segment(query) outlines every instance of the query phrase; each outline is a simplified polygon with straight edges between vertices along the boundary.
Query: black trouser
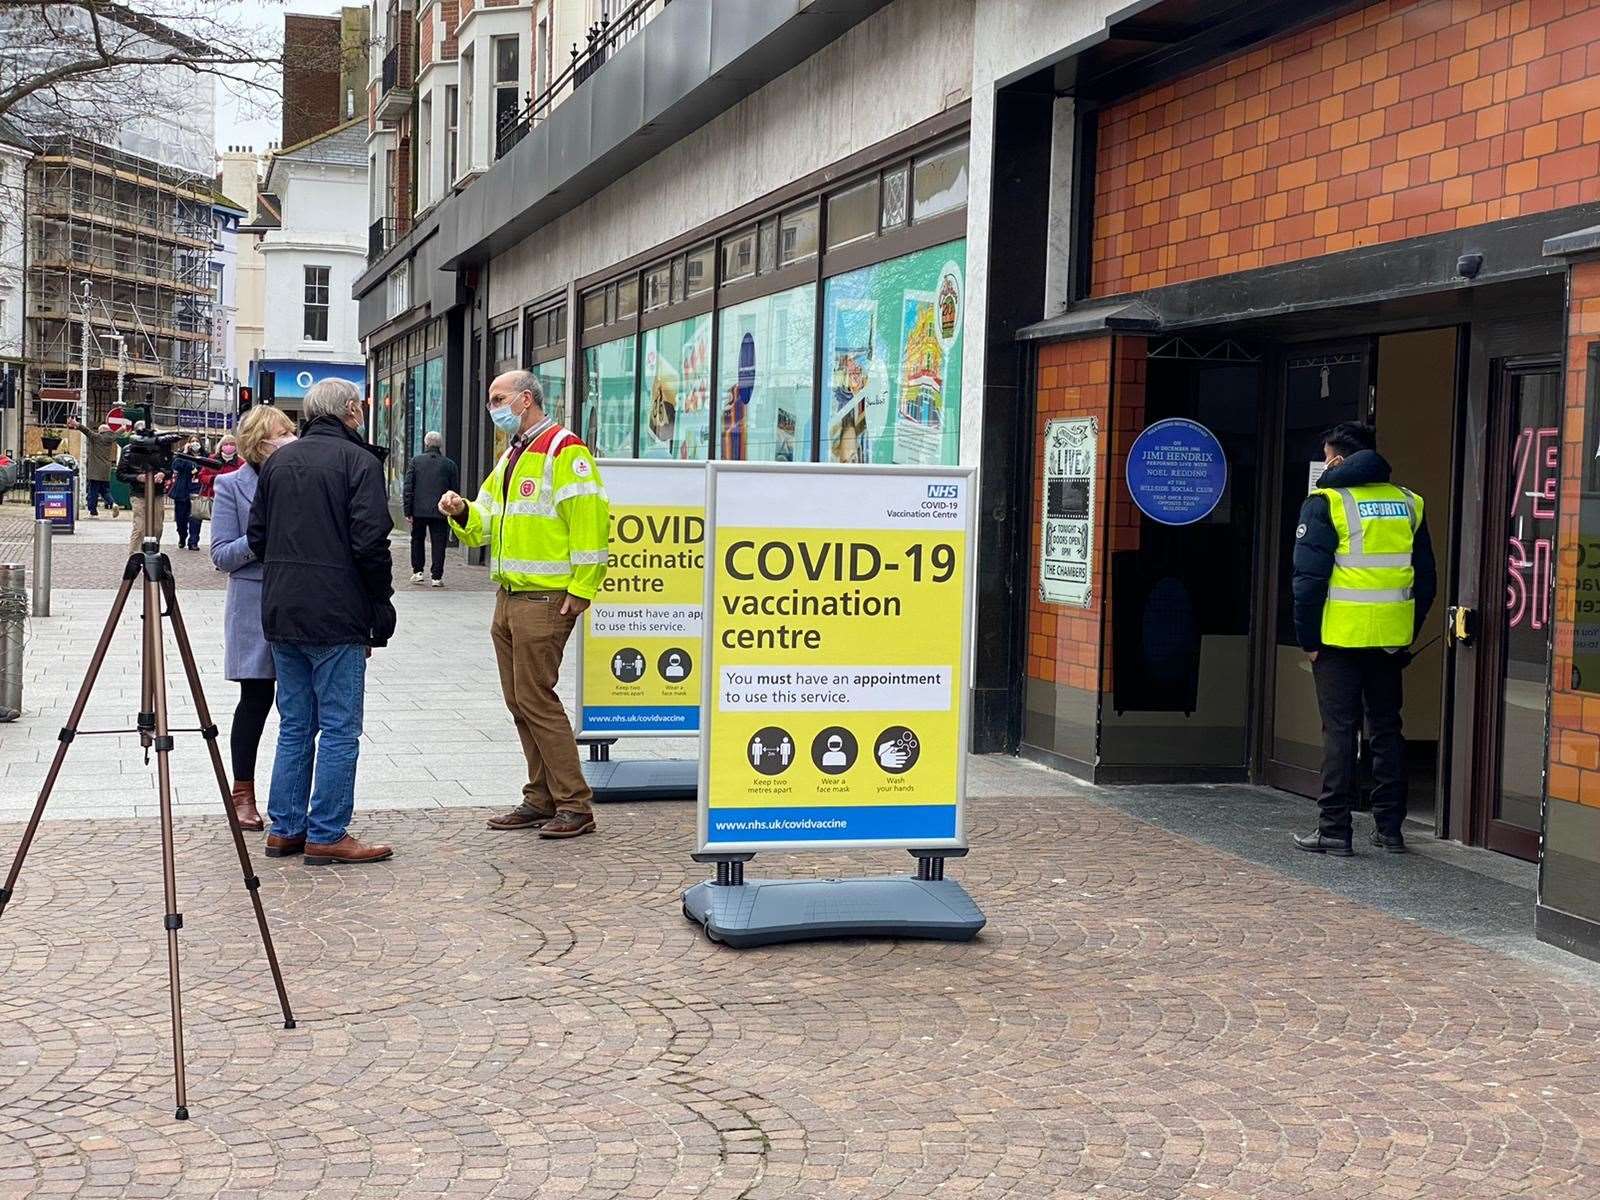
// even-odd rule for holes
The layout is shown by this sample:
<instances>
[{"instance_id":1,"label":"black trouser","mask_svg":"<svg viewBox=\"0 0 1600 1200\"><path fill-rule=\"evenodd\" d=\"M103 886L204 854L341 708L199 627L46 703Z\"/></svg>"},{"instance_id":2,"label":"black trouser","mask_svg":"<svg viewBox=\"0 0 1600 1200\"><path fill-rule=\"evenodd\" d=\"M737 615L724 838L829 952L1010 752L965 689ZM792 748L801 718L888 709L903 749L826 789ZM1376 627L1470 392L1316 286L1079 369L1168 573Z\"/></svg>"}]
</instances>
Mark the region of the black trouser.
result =
<instances>
[{"instance_id":1,"label":"black trouser","mask_svg":"<svg viewBox=\"0 0 1600 1200\"><path fill-rule=\"evenodd\" d=\"M98 515L98 503L103 502L109 506L113 506L109 480L88 479L87 483L86 500L87 508L92 515Z\"/></svg>"},{"instance_id":2,"label":"black trouser","mask_svg":"<svg viewBox=\"0 0 1600 1200\"><path fill-rule=\"evenodd\" d=\"M179 548L187 545L192 548L197 548L198 544L201 520L192 516L192 497L174 498L173 505L174 519L177 530L177 544Z\"/></svg>"},{"instance_id":3,"label":"black trouser","mask_svg":"<svg viewBox=\"0 0 1600 1200\"><path fill-rule=\"evenodd\" d=\"M1325 836L1343 841L1351 839L1351 814L1359 786L1358 746L1364 715L1369 737L1373 781L1372 814L1380 832L1399 833L1405 817L1407 784L1401 710L1403 657L1383 650L1324 648L1314 664L1314 675L1324 734L1324 753L1320 799L1320 830Z\"/></svg>"},{"instance_id":4,"label":"black trouser","mask_svg":"<svg viewBox=\"0 0 1600 1200\"><path fill-rule=\"evenodd\" d=\"M239 681L240 699L234 712L230 735L230 747L234 780L238 782L253 782L259 745L266 720L273 706L275 687L274 679L249 679Z\"/></svg>"},{"instance_id":5,"label":"black trouser","mask_svg":"<svg viewBox=\"0 0 1600 1200\"><path fill-rule=\"evenodd\" d=\"M431 577L436 580L442 579L448 532L447 521L443 518L418 518L413 518L411 533L411 562L413 573L422 572L424 565L424 540L431 542Z\"/></svg>"}]
</instances>

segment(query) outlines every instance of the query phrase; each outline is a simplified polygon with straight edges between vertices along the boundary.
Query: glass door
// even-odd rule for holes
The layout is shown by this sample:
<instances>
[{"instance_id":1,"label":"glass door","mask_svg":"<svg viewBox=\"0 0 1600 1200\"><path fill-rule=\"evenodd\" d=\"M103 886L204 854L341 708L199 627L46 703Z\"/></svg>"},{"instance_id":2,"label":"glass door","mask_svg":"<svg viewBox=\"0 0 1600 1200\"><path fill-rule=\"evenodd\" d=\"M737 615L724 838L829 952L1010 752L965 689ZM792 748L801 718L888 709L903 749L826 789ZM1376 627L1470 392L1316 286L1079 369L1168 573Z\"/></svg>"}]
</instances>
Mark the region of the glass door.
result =
<instances>
[{"instance_id":1,"label":"glass door","mask_svg":"<svg viewBox=\"0 0 1600 1200\"><path fill-rule=\"evenodd\" d=\"M1480 775L1490 790L1478 800L1484 823L1482 840L1493 849L1529 859L1537 858L1541 813L1550 658L1557 494L1559 490L1562 392L1557 364L1547 361L1506 363L1500 376L1497 451L1503 465L1503 486L1489 493L1501 506L1484 524L1504 531L1495 560L1503 603L1485 621L1488 693L1480 707L1485 743L1496 761Z\"/></svg>"}]
</instances>

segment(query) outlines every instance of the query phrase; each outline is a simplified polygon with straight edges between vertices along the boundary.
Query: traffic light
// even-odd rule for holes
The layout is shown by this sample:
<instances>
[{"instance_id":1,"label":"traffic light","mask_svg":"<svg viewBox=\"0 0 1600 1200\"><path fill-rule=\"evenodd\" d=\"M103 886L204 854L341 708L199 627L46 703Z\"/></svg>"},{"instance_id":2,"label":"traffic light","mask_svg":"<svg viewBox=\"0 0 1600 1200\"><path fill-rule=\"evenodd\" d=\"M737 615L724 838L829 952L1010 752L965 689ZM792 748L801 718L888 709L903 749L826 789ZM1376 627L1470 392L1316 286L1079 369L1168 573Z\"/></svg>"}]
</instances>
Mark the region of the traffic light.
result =
<instances>
[{"instance_id":1,"label":"traffic light","mask_svg":"<svg viewBox=\"0 0 1600 1200\"><path fill-rule=\"evenodd\" d=\"M250 408L253 402L253 388L248 385L240 385L238 389L238 412L242 415Z\"/></svg>"}]
</instances>

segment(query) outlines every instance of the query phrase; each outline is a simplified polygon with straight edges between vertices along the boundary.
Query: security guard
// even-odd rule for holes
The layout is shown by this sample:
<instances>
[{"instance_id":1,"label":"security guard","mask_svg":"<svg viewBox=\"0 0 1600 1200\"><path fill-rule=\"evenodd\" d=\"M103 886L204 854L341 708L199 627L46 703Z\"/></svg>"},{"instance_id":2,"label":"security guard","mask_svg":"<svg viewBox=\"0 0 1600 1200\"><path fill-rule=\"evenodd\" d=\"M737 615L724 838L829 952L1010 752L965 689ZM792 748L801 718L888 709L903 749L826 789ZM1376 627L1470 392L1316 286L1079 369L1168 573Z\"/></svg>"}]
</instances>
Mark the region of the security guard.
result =
<instances>
[{"instance_id":1,"label":"security guard","mask_svg":"<svg viewBox=\"0 0 1600 1200\"><path fill-rule=\"evenodd\" d=\"M1293 593L1295 627L1299 644L1311 658L1324 736L1319 830L1294 837L1300 850L1346 856L1352 854L1352 807L1357 795L1359 737L1364 711L1372 756L1374 847L1403 854L1407 780L1402 722L1402 670L1411 661L1408 649L1423 626L1436 594L1436 567L1420 496L1390 482L1391 466L1375 449L1375 433L1369 425L1343 422L1324 434L1325 471L1302 507L1295 543Z\"/></svg>"},{"instance_id":2,"label":"security guard","mask_svg":"<svg viewBox=\"0 0 1600 1200\"><path fill-rule=\"evenodd\" d=\"M535 829L545 838L572 838L595 830L591 792L583 773L571 724L555 689L566 643L578 618L600 589L608 564L609 506L596 463L583 441L545 414L542 386L529 371L511 371L493 380L487 410L496 427L513 438L471 504L453 490L442 494L438 507L464 545L489 545L491 577L499 586L491 629L505 702L512 714L529 770L520 805L488 822L493 829Z\"/></svg>"}]
</instances>

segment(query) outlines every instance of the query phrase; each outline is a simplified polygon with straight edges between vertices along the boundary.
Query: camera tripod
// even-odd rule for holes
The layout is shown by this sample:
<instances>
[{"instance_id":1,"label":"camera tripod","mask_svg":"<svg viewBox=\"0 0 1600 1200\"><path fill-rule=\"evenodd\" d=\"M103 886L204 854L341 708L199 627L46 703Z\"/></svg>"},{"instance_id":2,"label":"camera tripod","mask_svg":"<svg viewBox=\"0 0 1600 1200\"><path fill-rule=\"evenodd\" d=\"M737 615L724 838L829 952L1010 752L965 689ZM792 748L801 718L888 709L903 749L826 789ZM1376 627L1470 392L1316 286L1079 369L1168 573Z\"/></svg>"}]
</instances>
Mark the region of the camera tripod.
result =
<instances>
[{"instance_id":1,"label":"camera tripod","mask_svg":"<svg viewBox=\"0 0 1600 1200\"><path fill-rule=\"evenodd\" d=\"M218 745L218 730L209 713L192 649L177 601L176 585L168 557L159 551L154 473L144 474L144 526L141 549L128 557L118 590L65 726L58 735L59 743L0 895L0 915L13 895L21 870L70 746L79 735L137 733L147 756L153 748L157 763L168 966L177 1120L188 1119L177 932L184 925L177 901L169 756L174 741L169 724L161 618L169 618L199 720L199 727L176 732L200 732L207 744L245 883L249 894L287 1029L296 1028L249 855L231 798L231 790ZM135 581L142 580L143 597L140 707L135 729L82 730L78 727Z\"/></svg>"}]
</instances>

